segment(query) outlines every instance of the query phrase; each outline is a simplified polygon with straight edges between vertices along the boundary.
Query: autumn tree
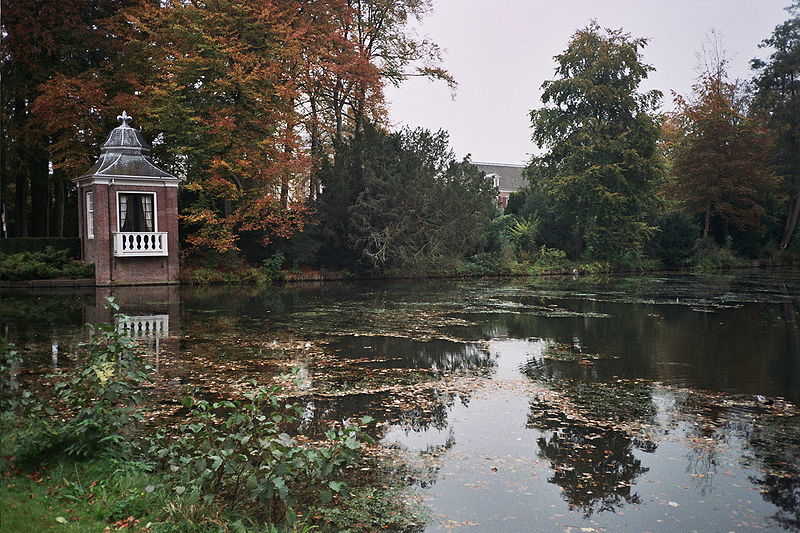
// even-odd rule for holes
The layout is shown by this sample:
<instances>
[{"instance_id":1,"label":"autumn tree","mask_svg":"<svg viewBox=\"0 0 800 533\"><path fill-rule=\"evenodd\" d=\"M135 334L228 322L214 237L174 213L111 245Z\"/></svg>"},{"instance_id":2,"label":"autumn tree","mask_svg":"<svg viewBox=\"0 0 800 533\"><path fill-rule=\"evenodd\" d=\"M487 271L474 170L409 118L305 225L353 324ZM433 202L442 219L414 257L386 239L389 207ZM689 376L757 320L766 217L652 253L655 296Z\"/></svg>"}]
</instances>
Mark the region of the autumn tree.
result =
<instances>
[{"instance_id":1,"label":"autumn tree","mask_svg":"<svg viewBox=\"0 0 800 533\"><path fill-rule=\"evenodd\" d=\"M617 261L637 260L653 229L646 221L648 210L654 199L654 186L662 178L662 167L656 148L659 130L655 112L661 97L660 91L639 92L639 86L654 68L642 62L641 51L647 44L646 39L632 37L621 30L602 29L595 21L573 35L566 50L555 58L557 78L543 83L542 107L530 112L534 141L544 154L533 158L527 169L533 188L541 191L550 207L549 213L568 234L567 246L573 258L580 256Z\"/></svg>"},{"instance_id":2,"label":"autumn tree","mask_svg":"<svg viewBox=\"0 0 800 533\"><path fill-rule=\"evenodd\" d=\"M275 237L286 238L301 228L308 212L306 199L319 193L318 169L334 151L334 145L355 132L360 119L382 115L383 83L398 83L410 74L451 79L435 62L439 54L435 45L406 34L408 19L425 15L430 3L422 0L315 0L207 2L170 0L159 2L129 0L130 4L96 23L109 38L111 52L77 70L51 73L32 102L49 142L49 156L55 170L71 176L87 168L120 108L135 115L146 136L153 139L153 155L161 165L186 179L182 204L188 244L222 252L236 249L240 238L257 239L264 244Z\"/></svg>"},{"instance_id":3,"label":"autumn tree","mask_svg":"<svg viewBox=\"0 0 800 533\"><path fill-rule=\"evenodd\" d=\"M108 24L119 37L122 51L117 60L68 78L57 79L37 104L51 114L50 127L63 123L85 125L80 108L94 109L97 123L113 109L123 107L136 114L140 125L154 142L154 155L164 167L186 180L183 215L189 245L224 252L236 249L242 234L266 242L275 237L288 237L302 227L306 207L289 199L289 180L308 174L308 157L297 125L300 121L296 107L299 89L291 68L308 42L317 39L309 12L315 2L271 2L143 2L122 12ZM80 154L80 140L66 130L53 132L65 154ZM67 167L81 157L72 157L57 162ZM57 105L67 95L74 106ZM95 92L81 91L80 87L96 88Z\"/></svg>"},{"instance_id":4,"label":"autumn tree","mask_svg":"<svg viewBox=\"0 0 800 533\"><path fill-rule=\"evenodd\" d=\"M314 169L320 170L323 158L335 152L335 147L357 132L365 122L383 123L386 117L383 89L387 83L397 86L410 77L424 77L445 82L453 89L456 85L455 79L441 66L441 54L437 45L426 39L420 39L408 31L408 24L413 20L420 20L431 11L431 0L342 0L338 2L331 2L327 12L321 17L326 25L327 36L316 43L322 45L312 57L316 59L307 61L300 77L303 94L304 125L309 139ZM315 172L311 176L310 196L314 198L319 192L320 183Z\"/></svg>"},{"instance_id":5,"label":"autumn tree","mask_svg":"<svg viewBox=\"0 0 800 533\"><path fill-rule=\"evenodd\" d=\"M800 219L800 2L796 0L788 9L790 19L775 28L771 36L764 40L760 47L773 50L768 60L756 59L752 60L752 66L756 73L753 83L754 95L753 110L761 115L766 122L775 139L775 155L773 161L777 173L782 177L786 196L785 222L780 242L780 249L786 249L791 243Z\"/></svg>"},{"instance_id":6,"label":"autumn tree","mask_svg":"<svg viewBox=\"0 0 800 533\"><path fill-rule=\"evenodd\" d=\"M414 19L420 21L431 9L431 0L347 0L347 9L337 21L340 40L352 53L345 52L340 55L355 62L344 77L338 71L329 79L328 94L334 113L336 139L341 140L348 121L352 124L351 131L357 130L366 120L379 121L384 113L382 87L386 83L398 86L411 75L443 80L454 88L455 82L451 75L439 66L441 59L440 51L437 45L429 40L417 38L408 32L407 24Z\"/></svg>"},{"instance_id":7,"label":"autumn tree","mask_svg":"<svg viewBox=\"0 0 800 533\"><path fill-rule=\"evenodd\" d=\"M72 76L108 60L112 51L114 40L101 22L129 4L132 0L100 0L87 3L77 0L51 1L47 0L3 2L0 52L0 159L0 211L8 214L9 226L15 236L64 235L65 197L68 190L68 175L57 165L51 175L50 154L53 141L47 125L48 118L36 112L34 104L43 91L43 86L63 76ZM90 94L95 87L87 86L85 91ZM83 113L91 113L90 107Z\"/></svg>"},{"instance_id":8,"label":"autumn tree","mask_svg":"<svg viewBox=\"0 0 800 533\"><path fill-rule=\"evenodd\" d=\"M242 233L257 235L264 244L276 237L288 237L302 227L304 211L301 197L290 203L290 183L294 177L308 176L309 159L297 126L300 121L296 106L300 90L292 69L299 61L298 56L316 36L314 22L307 13L316 2L289 2L273 3L233 2L190 5L177 4L168 10L153 8L150 13L156 16L147 30L167 52L162 74L156 81L153 99L166 144L174 146L178 160L189 152L192 163L189 188L196 194L195 202L186 209L184 221L196 230L186 240L191 244L223 251L234 249ZM158 86L168 86L179 80L172 90L159 94ZM172 27L186 28L177 39Z\"/></svg>"},{"instance_id":9,"label":"autumn tree","mask_svg":"<svg viewBox=\"0 0 800 533\"><path fill-rule=\"evenodd\" d=\"M701 75L689 100L679 95L675 98L676 111L669 118L675 139L673 155L673 169L674 179L668 188L688 213L702 215L703 223L702 238L709 238L713 220L719 220L723 227L721 231L727 235L729 225L744 231L760 230L765 213L764 202L770 192L774 191L778 182L770 167L771 139L765 128L747 113L746 101L739 86L727 79L724 60L718 60Z\"/></svg>"}]
</instances>

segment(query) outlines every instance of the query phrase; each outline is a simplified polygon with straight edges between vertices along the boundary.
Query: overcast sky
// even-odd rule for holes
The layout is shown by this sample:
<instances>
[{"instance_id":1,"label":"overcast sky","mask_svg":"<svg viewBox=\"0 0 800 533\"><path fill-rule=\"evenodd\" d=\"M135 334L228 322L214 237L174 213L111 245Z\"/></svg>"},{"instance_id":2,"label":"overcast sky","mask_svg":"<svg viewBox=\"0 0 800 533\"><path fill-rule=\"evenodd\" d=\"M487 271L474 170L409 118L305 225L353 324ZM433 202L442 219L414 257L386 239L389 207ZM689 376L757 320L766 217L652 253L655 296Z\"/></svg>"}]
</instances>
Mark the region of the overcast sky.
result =
<instances>
[{"instance_id":1,"label":"overcast sky","mask_svg":"<svg viewBox=\"0 0 800 533\"><path fill-rule=\"evenodd\" d=\"M514 163L525 163L534 149L530 136L529 111L540 105L540 84L554 75L554 56L564 50L571 35L594 18L603 27L621 28L636 37L646 37L650 42L643 52L644 60L656 68L646 83L645 89L655 88L664 91L663 107L672 108L672 91L687 95L698 72L698 54L712 29L718 33L731 63L729 70L733 78L750 78L749 59L767 54L756 46L788 17L784 9L791 2L787 0L434 0L434 10L416 30L419 36L432 38L444 51L444 65L460 83L454 99L444 83L412 78L399 88L387 88L391 122L395 126L422 126L433 130L444 129L450 132L452 146L459 159L470 152L474 161Z\"/></svg>"}]
</instances>

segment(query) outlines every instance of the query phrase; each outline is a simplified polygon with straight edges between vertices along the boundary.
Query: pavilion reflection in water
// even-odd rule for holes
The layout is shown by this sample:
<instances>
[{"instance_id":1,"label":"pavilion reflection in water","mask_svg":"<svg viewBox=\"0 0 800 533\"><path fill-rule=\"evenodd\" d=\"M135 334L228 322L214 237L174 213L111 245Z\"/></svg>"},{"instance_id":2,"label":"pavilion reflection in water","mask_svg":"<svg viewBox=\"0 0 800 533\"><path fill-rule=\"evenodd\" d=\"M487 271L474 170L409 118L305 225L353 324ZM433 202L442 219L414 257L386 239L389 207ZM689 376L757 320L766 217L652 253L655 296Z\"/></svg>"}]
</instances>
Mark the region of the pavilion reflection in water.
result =
<instances>
[{"instance_id":1,"label":"pavilion reflection in water","mask_svg":"<svg viewBox=\"0 0 800 533\"><path fill-rule=\"evenodd\" d=\"M36 317L30 316L20 307L20 316L8 318L3 325L8 340L14 343L27 360L27 364L44 364L49 357L49 365L57 369L64 353L74 353L80 344L89 340L91 328L79 327L87 324L114 323L118 332L125 334L138 342L148 354L159 356L166 346L176 341L181 329L181 297L177 286L163 286L98 288L66 293L33 294L46 310L52 308L61 315L70 314L74 327L55 327L47 325L48 320L39 320L40 327L32 328ZM10 298L31 298L31 290L3 296ZM110 297L119 307L119 312L115 311L107 304Z\"/></svg>"},{"instance_id":2,"label":"pavilion reflection in water","mask_svg":"<svg viewBox=\"0 0 800 533\"><path fill-rule=\"evenodd\" d=\"M98 316L100 322L114 322L117 332L126 335L136 341L146 352L155 356L155 370L159 370L162 348L176 340L180 327L180 315L181 301L178 286L149 286L147 287L132 287L98 288L96 292L96 310L102 310L102 314ZM119 314L115 317L106 304L109 297L113 297L115 302L119 307Z\"/></svg>"}]
</instances>

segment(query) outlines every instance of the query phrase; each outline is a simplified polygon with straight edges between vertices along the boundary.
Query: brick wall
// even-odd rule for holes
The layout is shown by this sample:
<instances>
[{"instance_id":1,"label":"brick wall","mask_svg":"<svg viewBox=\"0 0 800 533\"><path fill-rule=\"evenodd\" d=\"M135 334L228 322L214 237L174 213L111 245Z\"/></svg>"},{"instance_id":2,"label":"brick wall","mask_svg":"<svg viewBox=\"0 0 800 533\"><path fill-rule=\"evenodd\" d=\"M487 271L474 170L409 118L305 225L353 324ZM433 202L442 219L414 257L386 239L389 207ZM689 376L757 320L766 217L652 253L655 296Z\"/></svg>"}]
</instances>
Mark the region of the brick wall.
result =
<instances>
[{"instance_id":1,"label":"brick wall","mask_svg":"<svg viewBox=\"0 0 800 533\"><path fill-rule=\"evenodd\" d=\"M82 196L82 225L85 261L95 263L95 278L98 285L172 283L177 283L179 278L179 258L177 188L156 186L150 187L119 184L109 185L95 184L83 190L94 190L94 239L85 239L85 196ZM113 232L118 231L117 192L154 192L156 196L156 231L168 232L168 257L113 257Z\"/></svg>"}]
</instances>

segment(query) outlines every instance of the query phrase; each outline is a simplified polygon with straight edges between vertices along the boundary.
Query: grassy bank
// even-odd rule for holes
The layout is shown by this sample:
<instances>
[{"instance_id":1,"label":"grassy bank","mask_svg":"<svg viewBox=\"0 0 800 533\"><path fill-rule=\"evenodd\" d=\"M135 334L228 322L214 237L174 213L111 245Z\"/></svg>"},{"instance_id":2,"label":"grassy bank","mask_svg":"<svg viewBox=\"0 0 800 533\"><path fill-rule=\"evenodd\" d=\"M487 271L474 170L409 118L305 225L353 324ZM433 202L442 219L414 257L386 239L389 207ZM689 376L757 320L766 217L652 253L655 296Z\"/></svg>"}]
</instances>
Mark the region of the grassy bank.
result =
<instances>
[{"instance_id":1,"label":"grassy bank","mask_svg":"<svg viewBox=\"0 0 800 533\"><path fill-rule=\"evenodd\" d=\"M4 510L0 519L0 530L21 533L48 530L83 532L100 532L127 527L134 529L159 529L165 532L163 511L171 502L159 477L147 472L145 465L134 462L115 461L109 458L78 461L63 460L41 465L31 470L18 469L7 457L3 465L4 475L0 488L0 501Z\"/></svg>"},{"instance_id":2,"label":"grassy bank","mask_svg":"<svg viewBox=\"0 0 800 533\"><path fill-rule=\"evenodd\" d=\"M321 281L351 279L403 279L501 277L533 277L547 275L603 275L622 272L651 272L662 271L711 272L757 266L791 266L800 264L800 256L794 251L773 252L757 259L738 257L730 247L720 246L709 240L698 240L692 245L670 253L661 251L659 258L637 255L615 261L603 261L588 259L570 259L563 250L541 246L520 250L506 245L495 251L476 254L466 258L452 257L421 258L404 266L383 269L327 270L323 268L301 267L286 270L284 256L278 253L258 265L248 264L243 257L232 253L221 256L209 255L195 259L184 266L183 281L192 284L267 284L277 281Z\"/></svg>"}]
</instances>

